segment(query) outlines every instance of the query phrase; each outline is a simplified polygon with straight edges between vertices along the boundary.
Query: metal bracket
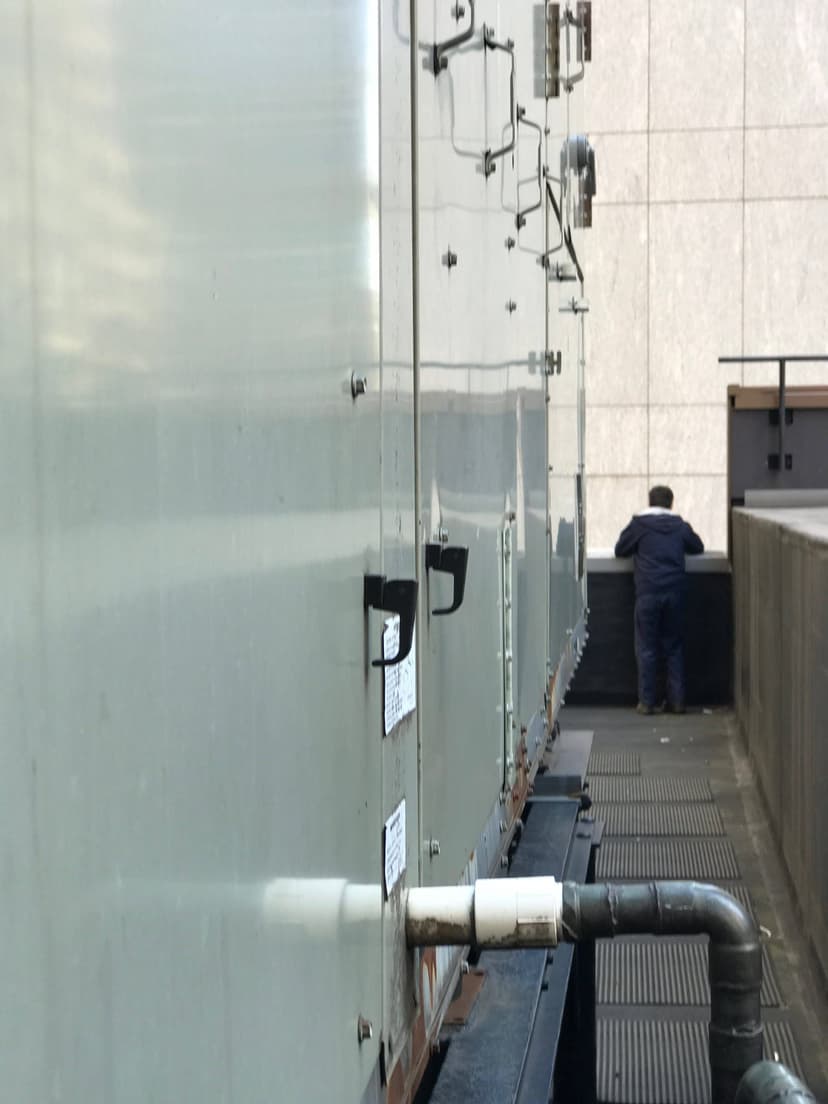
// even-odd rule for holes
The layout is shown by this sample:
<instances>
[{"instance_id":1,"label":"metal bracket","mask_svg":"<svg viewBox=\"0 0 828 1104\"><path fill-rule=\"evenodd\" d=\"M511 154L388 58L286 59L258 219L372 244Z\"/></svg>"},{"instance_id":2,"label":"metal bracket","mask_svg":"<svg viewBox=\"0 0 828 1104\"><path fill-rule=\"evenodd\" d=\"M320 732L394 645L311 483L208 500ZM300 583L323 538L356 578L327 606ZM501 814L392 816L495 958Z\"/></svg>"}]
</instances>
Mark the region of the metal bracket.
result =
<instances>
[{"instance_id":1,"label":"metal bracket","mask_svg":"<svg viewBox=\"0 0 828 1104\"><path fill-rule=\"evenodd\" d=\"M502 43L496 40L493 28L484 24L483 29L484 47L493 50L500 50L509 54L511 62L510 85L510 116L511 140L498 150L487 149L484 153L484 174L487 179L496 169L495 161L505 156L513 151L515 147L517 128L517 116L515 94L515 61L514 40L508 39Z\"/></svg>"},{"instance_id":2,"label":"metal bracket","mask_svg":"<svg viewBox=\"0 0 828 1104\"><path fill-rule=\"evenodd\" d=\"M376 609L398 614L400 618L399 648L397 655L389 659L372 660L372 667L384 667L396 665L406 658L411 650L416 616L418 585L415 580L389 580L383 575L365 575L364 580L364 607Z\"/></svg>"},{"instance_id":3,"label":"metal bracket","mask_svg":"<svg viewBox=\"0 0 828 1104\"><path fill-rule=\"evenodd\" d=\"M545 373L547 376L560 375L562 367L562 353L560 349L556 352L548 351L545 354Z\"/></svg>"},{"instance_id":4,"label":"metal bracket","mask_svg":"<svg viewBox=\"0 0 828 1104\"><path fill-rule=\"evenodd\" d=\"M559 313L568 313L581 314L589 312L590 307L588 301L584 299L572 298L559 307Z\"/></svg>"},{"instance_id":5,"label":"metal bracket","mask_svg":"<svg viewBox=\"0 0 828 1104\"><path fill-rule=\"evenodd\" d=\"M447 68L448 60L445 55L450 51L459 47L471 39L474 33L475 15L475 0L467 0L469 11L469 23L465 31L441 43L434 44L432 48L432 71L435 77L439 76L440 72ZM455 18L459 19L463 9L458 5L454 9Z\"/></svg>"},{"instance_id":6,"label":"metal bracket","mask_svg":"<svg viewBox=\"0 0 828 1104\"><path fill-rule=\"evenodd\" d=\"M447 546L441 543L427 543L425 547L425 562L426 570L433 570L450 574L453 578L453 597L452 604L448 607L430 611L435 616L448 615L459 609L462 604L464 596L469 554L469 548L458 546Z\"/></svg>"},{"instance_id":7,"label":"metal bracket","mask_svg":"<svg viewBox=\"0 0 828 1104\"><path fill-rule=\"evenodd\" d=\"M547 263L547 267L548 277L550 281L565 282L574 282L577 278L577 274L573 265L559 262L553 264Z\"/></svg>"},{"instance_id":8,"label":"metal bracket","mask_svg":"<svg viewBox=\"0 0 828 1104\"><path fill-rule=\"evenodd\" d=\"M517 122L535 130L538 136L537 157L537 177L538 197L537 202L522 210L518 209L516 217L516 226L519 231L526 223L526 216L541 207L543 196L542 157L543 131L541 126L526 118L525 108L517 106Z\"/></svg>"},{"instance_id":9,"label":"metal bracket","mask_svg":"<svg viewBox=\"0 0 828 1104\"><path fill-rule=\"evenodd\" d=\"M585 64L591 61L592 29L591 0L581 0L577 5L577 14L573 14L568 3L565 9L563 19L566 30L566 57L568 70L571 53L569 31L571 27L577 31L576 52L576 59L580 67L574 75L563 78L561 82L568 94L572 92L576 84L583 80L585 75Z\"/></svg>"}]
</instances>

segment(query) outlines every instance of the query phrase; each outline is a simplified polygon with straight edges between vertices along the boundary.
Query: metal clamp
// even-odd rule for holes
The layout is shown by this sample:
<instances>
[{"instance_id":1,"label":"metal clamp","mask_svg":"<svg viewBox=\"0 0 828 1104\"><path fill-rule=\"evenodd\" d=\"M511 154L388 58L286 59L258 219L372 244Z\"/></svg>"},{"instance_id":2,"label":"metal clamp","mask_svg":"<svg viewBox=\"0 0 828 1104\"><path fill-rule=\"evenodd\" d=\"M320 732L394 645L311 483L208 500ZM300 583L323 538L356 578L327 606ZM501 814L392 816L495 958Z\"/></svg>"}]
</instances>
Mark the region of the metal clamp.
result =
<instances>
[{"instance_id":1,"label":"metal clamp","mask_svg":"<svg viewBox=\"0 0 828 1104\"><path fill-rule=\"evenodd\" d=\"M510 116L511 140L502 147L496 150L487 149L484 153L484 175L488 178L496 169L495 161L505 156L513 151L515 147L517 128L517 116L515 94L515 61L514 40L508 39L502 43L496 40L494 29L484 24L483 29L484 47L493 50L501 50L509 54L511 62L510 85Z\"/></svg>"},{"instance_id":2,"label":"metal clamp","mask_svg":"<svg viewBox=\"0 0 828 1104\"><path fill-rule=\"evenodd\" d=\"M559 307L559 313L568 313L581 314L589 312L589 304L587 300L573 297L564 304Z\"/></svg>"},{"instance_id":3,"label":"metal clamp","mask_svg":"<svg viewBox=\"0 0 828 1104\"><path fill-rule=\"evenodd\" d=\"M396 665L406 658L410 652L413 642L417 602L418 585L415 580L389 580L383 575L365 575L364 580L364 607L376 609L398 614L400 618L399 649L397 655L389 659L372 660L372 667L386 667Z\"/></svg>"},{"instance_id":4,"label":"metal clamp","mask_svg":"<svg viewBox=\"0 0 828 1104\"><path fill-rule=\"evenodd\" d=\"M450 574L453 578L453 597L452 604L448 607L430 611L435 616L448 615L459 609L463 602L465 587L469 554L469 548L458 546L449 546L439 543L427 543L425 547L425 562L426 570L433 570Z\"/></svg>"},{"instance_id":5,"label":"metal clamp","mask_svg":"<svg viewBox=\"0 0 828 1104\"><path fill-rule=\"evenodd\" d=\"M440 72L447 68L448 60L445 55L450 51L459 47L471 39L474 33L475 14L474 5L476 0L467 0L470 20L465 31L441 43L434 44L432 48L432 70L435 77L439 76ZM455 7L455 16L459 15L460 9Z\"/></svg>"},{"instance_id":6,"label":"metal clamp","mask_svg":"<svg viewBox=\"0 0 828 1104\"><path fill-rule=\"evenodd\" d=\"M519 231L526 223L526 216L541 207L543 196L542 161L543 130L541 126L526 118L525 108L517 106L517 122L535 130L538 136L537 159L537 177L538 197L537 202L522 210L518 207L516 218L516 225Z\"/></svg>"}]
</instances>

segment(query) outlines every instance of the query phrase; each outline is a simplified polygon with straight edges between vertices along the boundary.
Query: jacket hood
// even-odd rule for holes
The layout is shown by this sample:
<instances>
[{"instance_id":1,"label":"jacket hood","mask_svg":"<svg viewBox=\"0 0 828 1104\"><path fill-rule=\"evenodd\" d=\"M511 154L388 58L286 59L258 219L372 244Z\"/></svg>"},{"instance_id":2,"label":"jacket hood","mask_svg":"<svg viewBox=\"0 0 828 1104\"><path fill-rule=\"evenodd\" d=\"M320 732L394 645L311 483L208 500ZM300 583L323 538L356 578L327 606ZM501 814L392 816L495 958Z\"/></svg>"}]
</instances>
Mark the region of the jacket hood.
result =
<instances>
[{"instance_id":1,"label":"jacket hood","mask_svg":"<svg viewBox=\"0 0 828 1104\"><path fill-rule=\"evenodd\" d=\"M660 532L668 532L683 526L683 520L680 515L661 507L651 507L635 515L635 520L643 524L648 528Z\"/></svg>"}]
</instances>

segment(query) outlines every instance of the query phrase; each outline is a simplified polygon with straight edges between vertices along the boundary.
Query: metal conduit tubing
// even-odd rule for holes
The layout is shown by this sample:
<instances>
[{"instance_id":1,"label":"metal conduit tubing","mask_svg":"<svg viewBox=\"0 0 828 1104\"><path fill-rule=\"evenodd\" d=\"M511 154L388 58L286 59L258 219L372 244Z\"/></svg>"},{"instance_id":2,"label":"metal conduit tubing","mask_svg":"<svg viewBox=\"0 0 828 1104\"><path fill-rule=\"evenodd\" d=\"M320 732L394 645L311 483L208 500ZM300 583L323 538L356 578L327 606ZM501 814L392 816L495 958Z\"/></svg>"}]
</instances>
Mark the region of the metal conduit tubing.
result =
<instances>
[{"instance_id":1,"label":"metal conduit tubing","mask_svg":"<svg viewBox=\"0 0 828 1104\"><path fill-rule=\"evenodd\" d=\"M415 889L409 891L406 908L406 932L409 945L469 945L506 948L556 945L560 941L572 942L635 934L670 935L708 935L711 1014L709 1029L712 1104L733 1104L741 1077L762 1057L763 1032L760 1015L761 949L756 926L748 910L718 886L689 882L654 882L630 885L557 883L551 877L479 880L474 886Z\"/></svg>"},{"instance_id":2,"label":"metal conduit tubing","mask_svg":"<svg viewBox=\"0 0 828 1104\"><path fill-rule=\"evenodd\" d=\"M735 1100L735 1104L810 1104L816 1104L816 1099L807 1087L786 1067L776 1062L764 1061L756 1064L745 1074L739 1085Z\"/></svg>"},{"instance_id":3,"label":"metal conduit tubing","mask_svg":"<svg viewBox=\"0 0 828 1104\"><path fill-rule=\"evenodd\" d=\"M470 21L466 29L462 32L444 42L435 44L432 50L432 69L436 77L446 65L445 53L458 48L473 37L475 26L475 0L467 0L469 11Z\"/></svg>"},{"instance_id":4,"label":"metal conduit tubing","mask_svg":"<svg viewBox=\"0 0 828 1104\"><path fill-rule=\"evenodd\" d=\"M495 38L493 29L484 25L483 34L485 47L494 50L501 50L509 54L511 63L510 80L510 116L511 140L502 147L494 151L486 150L484 156L484 175L487 177L495 171L495 161L513 151L515 147L517 130L515 54L513 40L507 39L505 43L498 42Z\"/></svg>"},{"instance_id":5,"label":"metal conduit tubing","mask_svg":"<svg viewBox=\"0 0 828 1104\"><path fill-rule=\"evenodd\" d=\"M526 217L541 207L543 200L542 158L543 127L527 118L525 108L517 106L517 118L518 124L522 124L535 130L538 136L536 173L537 177L538 193L537 202L522 210L518 207L516 218L516 226L519 231L526 223Z\"/></svg>"}]
</instances>

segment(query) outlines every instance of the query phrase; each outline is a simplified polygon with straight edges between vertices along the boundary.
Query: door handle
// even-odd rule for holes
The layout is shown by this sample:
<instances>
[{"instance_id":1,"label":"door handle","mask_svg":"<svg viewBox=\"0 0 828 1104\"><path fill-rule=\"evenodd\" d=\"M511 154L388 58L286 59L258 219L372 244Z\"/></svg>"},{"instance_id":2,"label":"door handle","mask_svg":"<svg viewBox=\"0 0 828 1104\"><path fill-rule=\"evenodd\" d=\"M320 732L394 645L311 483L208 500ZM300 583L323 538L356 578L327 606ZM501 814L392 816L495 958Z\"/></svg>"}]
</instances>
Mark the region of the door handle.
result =
<instances>
[{"instance_id":1,"label":"door handle","mask_svg":"<svg viewBox=\"0 0 828 1104\"><path fill-rule=\"evenodd\" d=\"M425 547L426 553L425 564L427 570L434 570L451 574L453 578L453 599L451 606L431 611L434 616L447 615L459 609L463 602L465 587L469 554L469 548L460 546L447 546L437 543L428 543Z\"/></svg>"},{"instance_id":2,"label":"door handle","mask_svg":"<svg viewBox=\"0 0 828 1104\"><path fill-rule=\"evenodd\" d=\"M364 580L364 607L376 609L398 614L400 618L399 648L396 656L389 659L372 660L372 667L386 667L398 664L408 656L412 647L416 613L418 586L416 580L389 579L381 575L365 575Z\"/></svg>"}]
</instances>

